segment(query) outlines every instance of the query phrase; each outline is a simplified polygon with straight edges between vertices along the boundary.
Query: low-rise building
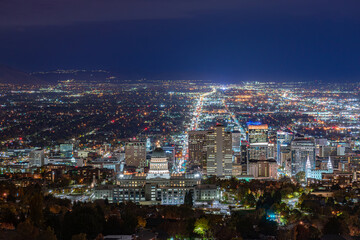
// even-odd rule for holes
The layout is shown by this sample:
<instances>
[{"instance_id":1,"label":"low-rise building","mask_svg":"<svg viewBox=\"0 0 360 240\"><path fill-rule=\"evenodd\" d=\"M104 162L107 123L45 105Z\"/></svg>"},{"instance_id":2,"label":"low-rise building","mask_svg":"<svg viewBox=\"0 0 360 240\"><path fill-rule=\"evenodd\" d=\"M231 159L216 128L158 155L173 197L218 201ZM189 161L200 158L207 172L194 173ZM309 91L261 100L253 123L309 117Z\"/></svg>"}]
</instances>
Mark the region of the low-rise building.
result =
<instances>
[{"instance_id":1,"label":"low-rise building","mask_svg":"<svg viewBox=\"0 0 360 240\"><path fill-rule=\"evenodd\" d=\"M264 179L268 178L269 179L277 179L278 167L277 163L275 159L268 159L266 160L249 160L248 168L249 170L248 175L252 175L255 179L259 178Z\"/></svg>"}]
</instances>

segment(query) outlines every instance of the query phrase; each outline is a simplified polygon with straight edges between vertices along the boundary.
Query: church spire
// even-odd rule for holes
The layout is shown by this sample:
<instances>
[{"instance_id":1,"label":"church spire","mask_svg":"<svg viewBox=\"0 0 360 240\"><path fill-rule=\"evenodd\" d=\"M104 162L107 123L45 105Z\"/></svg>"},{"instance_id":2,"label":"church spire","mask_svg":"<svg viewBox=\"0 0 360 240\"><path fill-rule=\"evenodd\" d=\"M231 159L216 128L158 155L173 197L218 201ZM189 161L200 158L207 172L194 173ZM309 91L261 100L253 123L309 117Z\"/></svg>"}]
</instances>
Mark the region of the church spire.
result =
<instances>
[{"instance_id":1,"label":"church spire","mask_svg":"<svg viewBox=\"0 0 360 240\"><path fill-rule=\"evenodd\" d=\"M330 156L329 157L327 165L328 170L331 170L332 172L333 168Z\"/></svg>"},{"instance_id":2,"label":"church spire","mask_svg":"<svg viewBox=\"0 0 360 240\"><path fill-rule=\"evenodd\" d=\"M311 165L309 156L308 154L305 168L305 175L306 179L312 177L310 176L311 174L310 175L311 171Z\"/></svg>"}]
</instances>

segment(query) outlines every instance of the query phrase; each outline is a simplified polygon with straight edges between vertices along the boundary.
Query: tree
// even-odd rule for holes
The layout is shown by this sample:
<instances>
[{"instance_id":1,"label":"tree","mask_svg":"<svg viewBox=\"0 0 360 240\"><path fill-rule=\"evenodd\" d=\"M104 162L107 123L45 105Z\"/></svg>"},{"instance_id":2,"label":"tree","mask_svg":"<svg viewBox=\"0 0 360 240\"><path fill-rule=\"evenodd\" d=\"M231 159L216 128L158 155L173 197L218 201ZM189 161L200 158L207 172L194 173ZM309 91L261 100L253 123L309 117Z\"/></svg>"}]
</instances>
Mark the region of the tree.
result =
<instances>
[{"instance_id":1,"label":"tree","mask_svg":"<svg viewBox=\"0 0 360 240\"><path fill-rule=\"evenodd\" d=\"M14 207L7 205L1 205L1 211L2 209L0 216L0 220L1 222L11 224L15 226L17 225L18 221L16 214L16 209Z\"/></svg>"},{"instance_id":2,"label":"tree","mask_svg":"<svg viewBox=\"0 0 360 240\"><path fill-rule=\"evenodd\" d=\"M167 233L170 237L174 237L176 239L184 239L191 236L188 234L187 227L187 222L185 221L180 221L166 220L160 224L157 228L156 231L163 231ZM193 229L194 228L192 228L191 233Z\"/></svg>"},{"instance_id":3,"label":"tree","mask_svg":"<svg viewBox=\"0 0 360 240\"><path fill-rule=\"evenodd\" d=\"M243 214L242 212L236 211L232 213L231 218L232 225L233 225L238 233L239 235L240 233L243 238L253 238L254 232L255 234L254 226L256 223L257 216L255 216L252 214Z\"/></svg>"},{"instance_id":4,"label":"tree","mask_svg":"<svg viewBox=\"0 0 360 240\"><path fill-rule=\"evenodd\" d=\"M38 228L33 225L29 220L26 220L26 221L19 224L17 228L18 238L17 236L16 240L35 240L39 234L39 232Z\"/></svg>"},{"instance_id":5,"label":"tree","mask_svg":"<svg viewBox=\"0 0 360 240\"><path fill-rule=\"evenodd\" d=\"M134 233L136 228L138 224L138 220L133 210L127 209L121 215L123 222L123 234L132 234Z\"/></svg>"},{"instance_id":6,"label":"tree","mask_svg":"<svg viewBox=\"0 0 360 240\"><path fill-rule=\"evenodd\" d=\"M97 235L103 231L103 227L105 222L104 214L99 206L95 206L95 207L89 204L83 205L79 204L74 206L71 212L69 212L65 215L63 223L64 223L63 231L63 235L65 239L70 239L70 237L76 234L82 233L86 233L89 238L94 239Z\"/></svg>"},{"instance_id":7,"label":"tree","mask_svg":"<svg viewBox=\"0 0 360 240\"><path fill-rule=\"evenodd\" d=\"M340 235L345 234L349 232L348 228L342 220L337 217L333 217L329 219L329 220L325 225L323 230L324 234L333 234Z\"/></svg>"},{"instance_id":8,"label":"tree","mask_svg":"<svg viewBox=\"0 0 360 240\"><path fill-rule=\"evenodd\" d=\"M137 217L138 223L138 227L143 228L147 227L146 226L146 222L147 223L145 219L143 217L139 216Z\"/></svg>"},{"instance_id":9,"label":"tree","mask_svg":"<svg viewBox=\"0 0 360 240\"><path fill-rule=\"evenodd\" d=\"M299 182L304 182L305 180L305 175L306 175L304 171L302 171L298 172L295 176L296 180Z\"/></svg>"},{"instance_id":10,"label":"tree","mask_svg":"<svg viewBox=\"0 0 360 240\"><path fill-rule=\"evenodd\" d=\"M265 235L269 235L274 236L276 235L277 223L274 221L270 221L263 217L258 226L261 233Z\"/></svg>"},{"instance_id":11,"label":"tree","mask_svg":"<svg viewBox=\"0 0 360 240\"><path fill-rule=\"evenodd\" d=\"M38 238L36 239L39 240L57 240L57 238L55 234L53 229L50 227L46 227L48 228L40 233Z\"/></svg>"},{"instance_id":12,"label":"tree","mask_svg":"<svg viewBox=\"0 0 360 240\"><path fill-rule=\"evenodd\" d=\"M282 200L282 196L280 190L278 190L274 192L272 198L273 196L274 202L279 204L281 201Z\"/></svg>"},{"instance_id":13,"label":"tree","mask_svg":"<svg viewBox=\"0 0 360 240\"><path fill-rule=\"evenodd\" d=\"M96 238L95 240L104 240L104 236L100 233Z\"/></svg>"},{"instance_id":14,"label":"tree","mask_svg":"<svg viewBox=\"0 0 360 240\"><path fill-rule=\"evenodd\" d=\"M35 192L33 196L30 201L30 218L36 227L41 227L42 224L44 220L43 215L43 197L41 193L42 192Z\"/></svg>"},{"instance_id":15,"label":"tree","mask_svg":"<svg viewBox=\"0 0 360 240\"><path fill-rule=\"evenodd\" d=\"M184 204L192 207L193 205L193 197L191 192L189 191L187 191L185 195L184 202Z\"/></svg>"},{"instance_id":16,"label":"tree","mask_svg":"<svg viewBox=\"0 0 360 240\"><path fill-rule=\"evenodd\" d=\"M251 207L254 207L256 203L256 200L253 194L249 193L247 193L243 199L242 202L243 205Z\"/></svg>"},{"instance_id":17,"label":"tree","mask_svg":"<svg viewBox=\"0 0 360 240\"><path fill-rule=\"evenodd\" d=\"M207 236L209 229L209 223L208 219L204 218L199 218L201 219L197 219L194 226L194 232L204 237Z\"/></svg>"},{"instance_id":18,"label":"tree","mask_svg":"<svg viewBox=\"0 0 360 240\"><path fill-rule=\"evenodd\" d=\"M87 240L86 235L85 233L79 233L81 234L73 235L71 239L72 240Z\"/></svg>"},{"instance_id":19,"label":"tree","mask_svg":"<svg viewBox=\"0 0 360 240\"><path fill-rule=\"evenodd\" d=\"M107 235L114 235L121 234L122 232L123 221L118 217L116 216L110 216L107 220L104 227L104 234Z\"/></svg>"},{"instance_id":20,"label":"tree","mask_svg":"<svg viewBox=\"0 0 360 240\"><path fill-rule=\"evenodd\" d=\"M321 234L319 230L320 229L315 228L317 227L311 226L309 228L309 238L312 239L319 239L319 238Z\"/></svg>"}]
</instances>

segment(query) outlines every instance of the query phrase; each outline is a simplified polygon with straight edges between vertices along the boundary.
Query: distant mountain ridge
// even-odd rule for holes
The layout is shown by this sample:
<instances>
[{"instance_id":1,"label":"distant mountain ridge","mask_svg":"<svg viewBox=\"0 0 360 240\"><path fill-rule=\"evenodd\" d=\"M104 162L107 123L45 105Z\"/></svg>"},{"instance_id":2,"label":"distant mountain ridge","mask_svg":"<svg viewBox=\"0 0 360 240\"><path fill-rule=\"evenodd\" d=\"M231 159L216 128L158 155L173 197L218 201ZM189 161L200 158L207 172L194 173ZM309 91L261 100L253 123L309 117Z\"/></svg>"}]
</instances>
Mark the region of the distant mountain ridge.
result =
<instances>
[{"instance_id":1,"label":"distant mountain ridge","mask_svg":"<svg viewBox=\"0 0 360 240\"><path fill-rule=\"evenodd\" d=\"M111 73L105 70L92 70L74 69L64 70L58 69L58 70L42 72L35 72L31 73L31 75L40 79L42 79L48 82L55 83L59 81L70 80L85 81L92 82L90 81L101 82L105 82L103 81L109 82L113 81L118 78L116 77Z\"/></svg>"},{"instance_id":2,"label":"distant mountain ridge","mask_svg":"<svg viewBox=\"0 0 360 240\"><path fill-rule=\"evenodd\" d=\"M46 84L46 82L38 78L20 70L15 69L7 66L1 65L0 66L0 83L3 84L10 84L29 85L33 85Z\"/></svg>"}]
</instances>

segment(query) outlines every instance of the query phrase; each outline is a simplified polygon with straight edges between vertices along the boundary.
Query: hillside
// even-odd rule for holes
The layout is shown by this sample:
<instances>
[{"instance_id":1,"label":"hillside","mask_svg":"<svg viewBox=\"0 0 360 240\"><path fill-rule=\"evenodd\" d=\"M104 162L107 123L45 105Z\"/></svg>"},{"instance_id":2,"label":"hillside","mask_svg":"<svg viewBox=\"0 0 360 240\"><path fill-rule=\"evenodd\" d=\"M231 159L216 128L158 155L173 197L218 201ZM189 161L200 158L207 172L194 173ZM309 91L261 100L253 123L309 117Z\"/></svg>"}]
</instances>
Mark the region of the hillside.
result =
<instances>
[{"instance_id":1,"label":"hillside","mask_svg":"<svg viewBox=\"0 0 360 240\"><path fill-rule=\"evenodd\" d=\"M46 83L44 81L25 72L6 66L2 65L0 65L0 83L3 84L18 84L22 85L35 84L42 84Z\"/></svg>"}]
</instances>

